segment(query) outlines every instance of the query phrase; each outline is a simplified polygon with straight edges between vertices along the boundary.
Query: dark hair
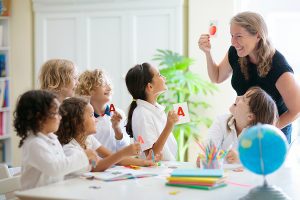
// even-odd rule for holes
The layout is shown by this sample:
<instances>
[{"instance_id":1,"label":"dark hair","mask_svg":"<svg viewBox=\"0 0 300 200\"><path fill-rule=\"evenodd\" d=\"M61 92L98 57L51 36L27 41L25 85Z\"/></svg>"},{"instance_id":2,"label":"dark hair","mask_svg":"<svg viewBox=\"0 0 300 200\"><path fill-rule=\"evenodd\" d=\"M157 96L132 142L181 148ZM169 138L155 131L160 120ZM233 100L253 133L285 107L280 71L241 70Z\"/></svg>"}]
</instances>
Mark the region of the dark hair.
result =
<instances>
[{"instance_id":1,"label":"dark hair","mask_svg":"<svg viewBox=\"0 0 300 200\"><path fill-rule=\"evenodd\" d=\"M56 133L58 135L58 139L62 145L68 144L72 139L78 139L79 134L82 134L84 131L84 115L85 109L89 102L86 98L80 97L70 97L72 98L65 99L60 106L59 110L59 114L62 116L58 130ZM77 142L84 148L85 148L85 144L86 136L82 136Z\"/></svg>"},{"instance_id":2,"label":"dark hair","mask_svg":"<svg viewBox=\"0 0 300 200\"><path fill-rule=\"evenodd\" d=\"M57 106L54 101L57 97L56 95L47 91L39 90L30 90L21 95L18 100L16 108L14 112L14 119L13 123L16 133L17 131L17 136L22 137L19 143L19 147L23 146L24 141L28 136L31 133L35 135L41 130L43 123L52 115L49 111L53 108Z\"/></svg>"},{"instance_id":3,"label":"dark hair","mask_svg":"<svg viewBox=\"0 0 300 200\"><path fill-rule=\"evenodd\" d=\"M146 91L145 91L147 84L151 82L154 75L153 74L151 70L151 65L148 63L142 63L144 64L140 64L136 65L130 69L129 70L126 75L125 79L127 88L130 94L132 95L133 99L129 107L127 122L126 127L126 132L130 135L128 136L133 137L132 128L132 115L134 110L137 106L136 100L139 99L147 101Z\"/></svg>"}]
</instances>

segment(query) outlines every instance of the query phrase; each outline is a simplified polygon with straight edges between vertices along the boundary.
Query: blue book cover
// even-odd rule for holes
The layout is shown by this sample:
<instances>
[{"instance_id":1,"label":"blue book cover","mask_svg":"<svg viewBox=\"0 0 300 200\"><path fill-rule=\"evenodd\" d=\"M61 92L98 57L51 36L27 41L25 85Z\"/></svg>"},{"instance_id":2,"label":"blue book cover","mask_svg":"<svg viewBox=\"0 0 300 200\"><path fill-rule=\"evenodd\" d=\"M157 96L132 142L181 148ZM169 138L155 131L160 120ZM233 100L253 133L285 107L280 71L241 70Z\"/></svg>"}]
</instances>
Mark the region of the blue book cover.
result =
<instances>
[{"instance_id":1,"label":"blue book cover","mask_svg":"<svg viewBox=\"0 0 300 200\"><path fill-rule=\"evenodd\" d=\"M171 174L171 176L176 177L222 177L224 171L221 169L175 169Z\"/></svg>"},{"instance_id":2,"label":"blue book cover","mask_svg":"<svg viewBox=\"0 0 300 200\"><path fill-rule=\"evenodd\" d=\"M6 58L5 54L0 54L0 77L5 77L6 75Z\"/></svg>"}]
</instances>

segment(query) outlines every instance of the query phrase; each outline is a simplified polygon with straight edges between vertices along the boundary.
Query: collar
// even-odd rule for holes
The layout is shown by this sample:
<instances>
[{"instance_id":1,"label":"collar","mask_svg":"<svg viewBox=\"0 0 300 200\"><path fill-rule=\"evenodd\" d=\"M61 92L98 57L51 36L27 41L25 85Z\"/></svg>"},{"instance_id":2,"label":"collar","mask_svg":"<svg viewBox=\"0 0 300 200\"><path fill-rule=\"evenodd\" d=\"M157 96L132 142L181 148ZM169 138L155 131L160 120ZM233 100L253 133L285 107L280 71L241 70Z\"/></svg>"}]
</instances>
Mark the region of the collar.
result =
<instances>
[{"instance_id":1,"label":"collar","mask_svg":"<svg viewBox=\"0 0 300 200\"><path fill-rule=\"evenodd\" d=\"M57 135L53 134L55 133L51 133L47 134L47 135L40 132L39 133L38 131L37 136L41 138L47 142L51 143L51 144L55 145L55 142L53 142L57 140Z\"/></svg>"},{"instance_id":2,"label":"collar","mask_svg":"<svg viewBox=\"0 0 300 200\"><path fill-rule=\"evenodd\" d=\"M161 105L156 102L155 105L152 104L146 101L139 99L137 99L137 105L139 105L147 108L151 110L156 110L163 111L164 113L165 107Z\"/></svg>"},{"instance_id":3,"label":"collar","mask_svg":"<svg viewBox=\"0 0 300 200\"><path fill-rule=\"evenodd\" d=\"M110 107L111 106L107 105L106 106L104 113L99 115L100 114L98 114L94 112L94 117L97 118L101 116L103 117L104 115L111 116L110 111Z\"/></svg>"},{"instance_id":4,"label":"collar","mask_svg":"<svg viewBox=\"0 0 300 200\"><path fill-rule=\"evenodd\" d=\"M231 116L231 117L227 124L229 128L233 131L236 131L235 126L235 120L233 116Z\"/></svg>"}]
</instances>

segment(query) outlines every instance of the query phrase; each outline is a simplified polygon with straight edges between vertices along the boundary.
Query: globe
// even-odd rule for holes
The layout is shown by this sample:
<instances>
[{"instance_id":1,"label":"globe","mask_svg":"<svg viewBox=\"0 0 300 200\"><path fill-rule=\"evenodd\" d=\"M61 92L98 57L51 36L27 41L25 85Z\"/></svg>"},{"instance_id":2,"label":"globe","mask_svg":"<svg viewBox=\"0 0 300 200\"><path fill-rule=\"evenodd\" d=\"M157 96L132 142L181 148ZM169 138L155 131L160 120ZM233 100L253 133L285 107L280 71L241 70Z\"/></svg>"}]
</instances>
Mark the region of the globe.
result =
<instances>
[{"instance_id":1,"label":"globe","mask_svg":"<svg viewBox=\"0 0 300 200\"><path fill-rule=\"evenodd\" d=\"M241 164L242 162L243 166L254 173L261 175L266 175L276 171L283 163L286 157L288 149L288 144L285 135L277 128L271 125L265 124L259 124L245 130L241 135L239 141L239 148L238 148Z\"/></svg>"}]
</instances>

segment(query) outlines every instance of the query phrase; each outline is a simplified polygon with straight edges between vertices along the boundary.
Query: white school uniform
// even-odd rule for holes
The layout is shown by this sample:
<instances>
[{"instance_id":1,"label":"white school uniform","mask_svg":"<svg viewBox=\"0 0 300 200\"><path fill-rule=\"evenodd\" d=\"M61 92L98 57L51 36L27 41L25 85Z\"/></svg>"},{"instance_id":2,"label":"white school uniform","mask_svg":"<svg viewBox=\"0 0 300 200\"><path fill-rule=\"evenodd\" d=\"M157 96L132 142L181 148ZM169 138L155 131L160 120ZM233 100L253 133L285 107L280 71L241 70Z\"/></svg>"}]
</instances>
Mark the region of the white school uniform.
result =
<instances>
[{"instance_id":1,"label":"white school uniform","mask_svg":"<svg viewBox=\"0 0 300 200\"><path fill-rule=\"evenodd\" d=\"M80 145L75 139L72 139L69 143L64 145L63 147L64 153L68 156L75 154L79 152L83 152L84 154L84 150ZM86 140L86 148L89 149L94 150L96 151L101 145L93 135L89 135ZM90 165L83 168L82 168L70 174L66 177L67 179L70 178L75 177L81 174L82 173L91 171L91 167Z\"/></svg>"},{"instance_id":2,"label":"white school uniform","mask_svg":"<svg viewBox=\"0 0 300 200\"><path fill-rule=\"evenodd\" d=\"M121 114L123 118L120 123L120 127L122 134L123 132L123 137L120 141L115 138L115 133L112 127L111 118L111 116L107 115L97 117L98 121L96 125L97 129L96 130L95 138L105 147L114 153L115 152L130 144L130 140L129 136L126 131L125 126L125 116L124 112L119 109L116 110Z\"/></svg>"},{"instance_id":3,"label":"white school uniform","mask_svg":"<svg viewBox=\"0 0 300 200\"><path fill-rule=\"evenodd\" d=\"M154 105L142 100L138 99L137 102L137 106L134 110L132 117L132 129L134 137L137 138L141 135L144 141L144 144L141 144L142 151L152 148L153 145L157 140L165 127L167 121L167 117L164 111L164 107L158 104ZM171 132L163 148L162 152L163 156L163 160L172 161L176 160L177 154L177 143L172 133Z\"/></svg>"},{"instance_id":4,"label":"white school uniform","mask_svg":"<svg viewBox=\"0 0 300 200\"><path fill-rule=\"evenodd\" d=\"M28 189L41 186L46 185L57 182L63 180L65 175L72 172L85 167L89 165L88 159L85 153L79 152L75 154L68 156L65 155L61 145L58 140L56 135L52 133L46 135L41 133L37 133L37 135L31 134L26 139L22 147L22 161L21 184L21 189Z\"/></svg>"},{"instance_id":5,"label":"white school uniform","mask_svg":"<svg viewBox=\"0 0 300 200\"><path fill-rule=\"evenodd\" d=\"M228 120L231 115L230 114L227 114L223 115L217 116L212 125L208 131L206 141L212 140L216 145L221 145L222 150L227 150L232 144L232 148L237 150L238 148L238 139L236 130L235 126L235 122L234 118L230 118L232 119L227 123ZM227 128L227 124L228 125L230 129L228 132Z\"/></svg>"}]
</instances>

